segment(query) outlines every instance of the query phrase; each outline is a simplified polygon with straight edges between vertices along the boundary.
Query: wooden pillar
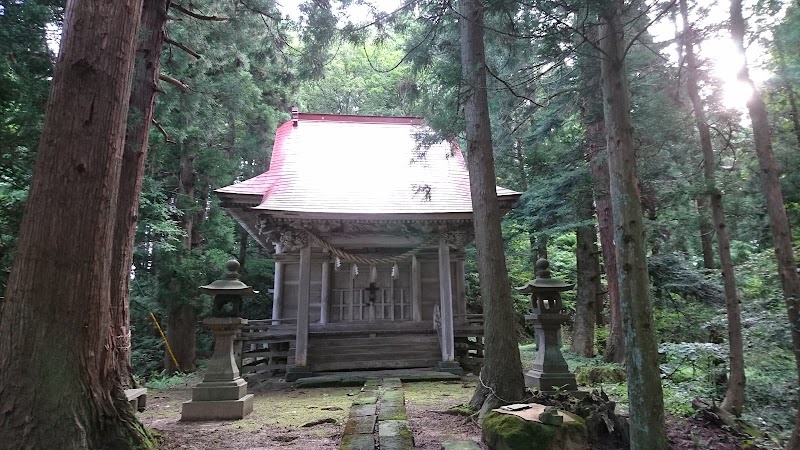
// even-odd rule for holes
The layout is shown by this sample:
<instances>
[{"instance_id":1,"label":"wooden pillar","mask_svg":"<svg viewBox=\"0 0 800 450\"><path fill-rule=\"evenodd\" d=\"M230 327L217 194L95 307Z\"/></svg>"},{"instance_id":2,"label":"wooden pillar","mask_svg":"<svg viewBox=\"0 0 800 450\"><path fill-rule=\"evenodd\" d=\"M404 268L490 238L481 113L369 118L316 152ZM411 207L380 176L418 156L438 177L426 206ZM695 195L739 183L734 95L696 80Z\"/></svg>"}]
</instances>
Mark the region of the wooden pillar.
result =
<instances>
[{"instance_id":1,"label":"wooden pillar","mask_svg":"<svg viewBox=\"0 0 800 450\"><path fill-rule=\"evenodd\" d=\"M411 296L412 318L414 322L422 322L421 299L421 278L420 265L416 256L417 255L412 255L411 266Z\"/></svg>"},{"instance_id":2,"label":"wooden pillar","mask_svg":"<svg viewBox=\"0 0 800 450\"><path fill-rule=\"evenodd\" d=\"M283 277L283 263L276 259L274 269L273 305L272 308L272 325L279 325L280 323L279 319L282 319L283 301L282 293ZM276 251L275 255L276 257L282 254L282 247L280 243L276 243L275 246Z\"/></svg>"},{"instance_id":3,"label":"wooden pillar","mask_svg":"<svg viewBox=\"0 0 800 450\"><path fill-rule=\"evenodd\" d=\"M464 320L467 312L466 307L465 271L465 264L463 259L458 259L456 262L456 287L455 298L457 313L460 317L460 319Z\"/></svg>"},{"instance_id":4,"label":"wooden pillar","mask_svg":"<svg viewBox=\"0 0 800 450\"><path fill-rule=\"evenodd\" d=\"M296 340L295 366L307 367L309 316L311 252L311 246L307 245L300 250L299 270L298 303Z\"/></svg>"},{"instance_id":5,"label":"wooden pillar","mask_svg":"<svg viewBox=\"0 0 800 450\"><path fill-rule=\"evenodd\" d=\"M330 299L330 291L331 265L330 260L326 259L322 262L321 285L320 312L320 324L327 324L329 321Z\"/></svg>"},{"instance_id":6,"label":"wooden pillar","mask_svg":"<svg viewBox=\"0 0 800 450\"><path fill-rule=\"evenodd\" d=\"M439 265L440 297L441 323L441 334L442 362L450 362L454 361L454 344L453 321L453 306L450 261L450 253L449 246L443 237L439 241L438 255Z\"/></svg>"}]
</instances>

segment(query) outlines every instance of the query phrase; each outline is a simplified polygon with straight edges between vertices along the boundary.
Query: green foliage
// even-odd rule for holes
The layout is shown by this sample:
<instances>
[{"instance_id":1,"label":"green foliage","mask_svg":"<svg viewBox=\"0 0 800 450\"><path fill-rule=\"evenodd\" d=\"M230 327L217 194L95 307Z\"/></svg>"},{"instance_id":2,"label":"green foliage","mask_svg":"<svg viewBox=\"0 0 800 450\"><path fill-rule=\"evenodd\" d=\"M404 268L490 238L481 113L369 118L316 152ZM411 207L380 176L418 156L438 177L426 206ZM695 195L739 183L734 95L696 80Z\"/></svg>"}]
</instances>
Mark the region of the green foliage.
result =
<instances>
[{"instance_id":1,"label":"green foliage","mask_svg":"<svg viewBox=\"0 0 800 450\"><path fill-rule=\"evenodd\" d=\"M144 386L150 389L164 390L174 388L180 386L187 386L197 382L197 375L191 374L175 373L177 374L170 375L156 374L147 380L144 384Z\"/></svg>"},{"instance_id":2,"label":"green foliage","mask_svg":"<svg viewBox=\"0 0 800 450\"><path fill-rule=\"evenodd\" d=\"M48 23L52 28L60 25L63 12L62 2L47 0L28 0L13 2L3 2L0 6L0 299L3 294L10 269L14 247L32 173L36 149L43 124L45 104L47 99L55 56L48 49L47 41L53 37L54 32L48 29Z\"/></svg>"},{"instance_id":3,"label":"green foliage","mask_svg":"<svg viewBox=\"0 0 800 450\"><path fill-rule=\"evenodd\" d=\"M406 116L412 114L412 106L418 95L418 88L408 65L395 66L403 60L403 51L390 43L382 44L366 44L360 45L347 42L341 42L332 60L325 65L325 77L306 81L301 85L298 95L298 104L300 111L339 114Z\"/></svg>"},{"instance_id":4,"label":"green foliage","mask_svg":"<svg viewBox=\"0 0 800 450\"><path fill-rule=\"evenodd\" d=\"M724 293L720 284L709 276L705 276L689 265L684 257L671 253L660 255L655 255L648 258L648 270L656 299L662 302L668 301L671 297L676 296L684 299L689 298L708 305L724 305Z\"/></svg>"}]
</instances>

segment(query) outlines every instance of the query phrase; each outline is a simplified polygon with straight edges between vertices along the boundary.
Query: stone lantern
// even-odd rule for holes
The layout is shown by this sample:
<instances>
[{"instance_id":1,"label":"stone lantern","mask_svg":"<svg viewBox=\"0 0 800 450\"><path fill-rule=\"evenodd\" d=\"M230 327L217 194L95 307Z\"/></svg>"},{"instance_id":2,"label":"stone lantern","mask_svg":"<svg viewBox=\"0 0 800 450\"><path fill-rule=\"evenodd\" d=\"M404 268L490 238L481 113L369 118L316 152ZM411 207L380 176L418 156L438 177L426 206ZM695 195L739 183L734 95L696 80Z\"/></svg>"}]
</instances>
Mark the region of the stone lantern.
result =
<instances>
[{"instance_id":1,"label":"stone lantern","mask_svg":"<svg viewBox=\"0 0 800 450\"><path fill-rule=\"evenodd\" d=\"M538 350L531 369L525 375L525 383L527 387L533 387L542 392L565 391L578 391L575 376L569 370L560 348L559 332L562 324L569 320L568 315L564 314L562 301L560 293L571 289L575 286L553 278L549 269L549 261L540 258L535 265L536 279L517 289L522 292L531 294L531 313L525 316L526 323L534 328Z\"/></svg>"},{"instance_id":2,"label":"stone lantern","mask_svg":"<svg viewBox=\"0 0 800 450\"><path fill-rule=\"evenodd\" d=\"M214 296L214 300L211 317L204 319L203 323L213 334L215 343L213 354L208 364L203 381L193 388L191 401L184 402L182 406L181 420L230 420L241 419L253 411L253 394L247 394L247 382L241 378L233 353L233 341L248 320L240 318L243 297L258 293L239 280L238 271L241 265L235 260L231 260L226 264L227 272L222 280L218 280L199 288L205 293ZM230 304L230 308L225 307Z\"/></svg>"}]
</instances>

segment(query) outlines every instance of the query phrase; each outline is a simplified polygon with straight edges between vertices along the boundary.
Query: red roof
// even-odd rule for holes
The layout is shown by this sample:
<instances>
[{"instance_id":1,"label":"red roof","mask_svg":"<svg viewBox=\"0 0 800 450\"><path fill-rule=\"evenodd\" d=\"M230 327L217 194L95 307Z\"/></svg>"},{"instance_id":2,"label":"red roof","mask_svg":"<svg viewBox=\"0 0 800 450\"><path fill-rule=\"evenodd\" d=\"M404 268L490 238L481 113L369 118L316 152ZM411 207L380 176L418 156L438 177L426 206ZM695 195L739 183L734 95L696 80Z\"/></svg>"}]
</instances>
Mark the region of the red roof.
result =
<instances>
[{"instance_id":1,"label":"red roof","mask_svg":"<svg viewBox=\"0 0 800 450\"><path fill-rule=\"evenodd\" d=\"M261 203L253 209L304 213L347 214L396 214L463 213L472 211L468 175L464 159L457 145L439 141L425 146L417 141L420 136L431 135L421 118L298 114L296 123L289 121L278 127L269 171L253 178L216 190L223 198L228 194L261 196ZM499 198L514 200L521 194L498 186L497 193Z\"/></svg>"}]
</instances>

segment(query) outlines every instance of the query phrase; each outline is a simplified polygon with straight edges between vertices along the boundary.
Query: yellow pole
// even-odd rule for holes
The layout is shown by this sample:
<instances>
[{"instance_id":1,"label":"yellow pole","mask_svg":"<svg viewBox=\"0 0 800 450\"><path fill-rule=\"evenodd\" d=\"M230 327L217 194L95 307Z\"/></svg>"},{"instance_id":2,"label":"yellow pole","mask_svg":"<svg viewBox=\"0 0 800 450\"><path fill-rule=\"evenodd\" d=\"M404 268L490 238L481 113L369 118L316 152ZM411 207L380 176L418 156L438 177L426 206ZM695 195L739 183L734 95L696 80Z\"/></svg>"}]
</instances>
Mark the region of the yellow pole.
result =
<instances>
[{"instance_id":1,"label":"yellow pole","mask_svg":"<svg viewBox=\"0 0 800 450\"><path fill-rule=\"evenodd\" d=\"M166 338L161 328L159 323L153 313L149 311L149 314L156 326L165 344L165 346L176 368L180 371L180 368L176 359Z\"/></svg>"}]
</instances>

